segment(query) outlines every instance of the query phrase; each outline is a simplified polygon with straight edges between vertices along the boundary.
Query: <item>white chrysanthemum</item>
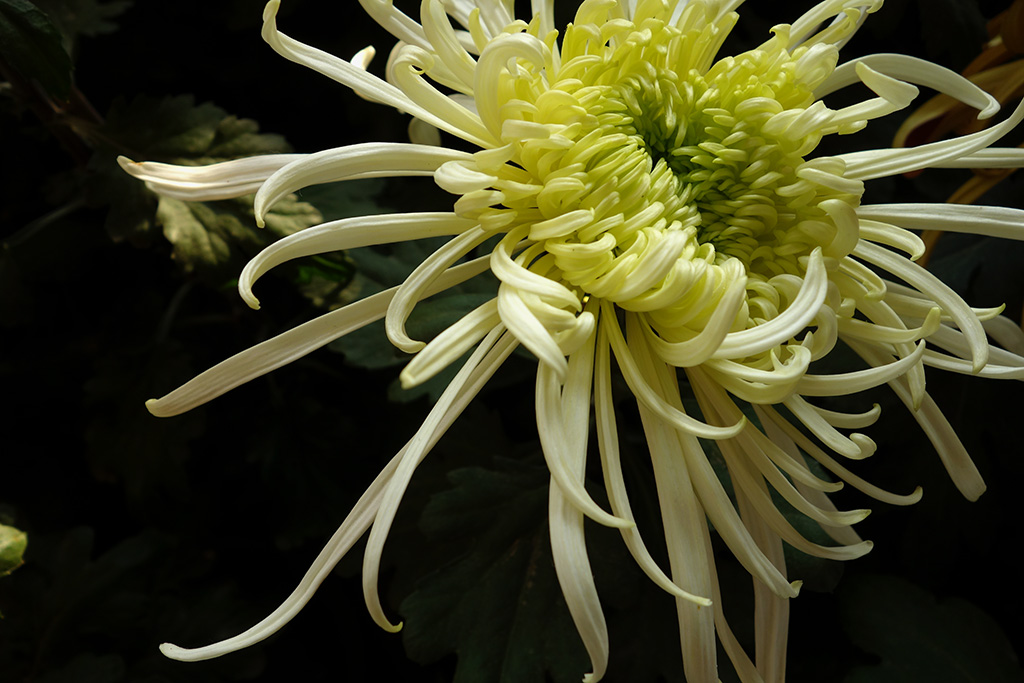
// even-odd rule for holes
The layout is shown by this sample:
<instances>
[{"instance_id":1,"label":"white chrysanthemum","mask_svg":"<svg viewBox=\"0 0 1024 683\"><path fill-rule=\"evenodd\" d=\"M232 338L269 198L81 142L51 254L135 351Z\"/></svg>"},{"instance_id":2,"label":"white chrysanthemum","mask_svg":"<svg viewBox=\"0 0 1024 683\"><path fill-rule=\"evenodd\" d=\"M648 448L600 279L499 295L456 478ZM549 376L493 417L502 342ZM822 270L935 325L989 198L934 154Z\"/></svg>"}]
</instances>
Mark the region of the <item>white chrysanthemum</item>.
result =
<instances>
[{"instance_id":1,"label":"white chrysanthemum","mask_svg":"<svg viewBox=\"0 0 1024 683\"><path fill-rule=\"evenodd\" d=\"M843 395L888 383L912 412L965 497L978 498L985 486L960 442L925 389L925 365L990 377L1024 379L1024 336L998 309L974 309L914 261L924 250L913 230L923 228L1023 238L1024 212L998 208L923 204L861 205L865 180L926 168L1019 166L1021 151L989 147L1024 117L1024 108L984 132L910 149L867 150L831 157L812 156L824 135L855 133L871 120L906 107L924 84L993 116L997 102L961 76L933 64L903 55L873 55L839 65L839 51L881 0L825 0L747 54L716 59L742 0L585 0L562 33L553 26L553 0L532 0L532 17L516 21L511 0L423 0L418 23L383 0L359 0L363 8L397 39L383 81L367 72L372 49L347 62L295 41L276 30L277 0L265 10L264 38L279 53L351 88L358 95L413 115L413 143L366 143L311 154L258 157L193 169L123 160L124 168L163 195L203 201L254 193L257 218L287 194L310 184L381 176L428 175L456 198L451 212L358 217L327 223L282 239L252 260L240 276L240 295L256 308L251 286L263 273L286 260L329 251L438 236L452 237L399 286L348 305L241 353L149 406L156 416L179 414L382 317L392 344L415 355L400 377L413 387L475 348L419 430L367 490L291 597L264 621L236 638L190 651L165 644L165 654L185 661L213 657L262 640L294 616L339 559L369 529L362 579L369 612L382 628L397 630L384 614L376 591L380 554L398 505L417 465L518 343L538 357L535 411L550 475L550 529L556 573L599 680L605 670L610 645L584 542L584 516L620 529L628 550L651 579L676 598L686 679L694 683L717 681L716 635L744 681L783 681L789 599L800 587L786 576L781 542L815 556L845 561L871 549L851 528L868 510L837 511L826 496L846 483L887 504L913 504L922 493L889 494L861 479L843 463L872 455L876 444L861 432L881 411L845 415L817 407L811 398ZM670 566L658 567L635 526L621 471L611 391L612 356L637 400L656 478ZM724 621L706 517L755 580L757 663L751 662ZM408 337L403 324L418 301L477 275L498 278L498 295L426 344ZM583 482L592 394L610 512L594 503ZM772 504L771 490L822 526L840 545L827 548L804 539ZM840 338L867 362L869 369L830 375L810 374L809 363L830 353ZM877 96L836 111L820 98L859 81ZM736 505L714 473L699 439L715 439L728 466ZM441 146L437 129L477 146L475 154ZM700 405L700 417L683 410L680 377ZM842 481L824 481L806 465L804 453ZM752 405L760 426L744 418L742 404ZM491 253L478 255L482 243L496 236Z\"/></svg>"}]
</instances>

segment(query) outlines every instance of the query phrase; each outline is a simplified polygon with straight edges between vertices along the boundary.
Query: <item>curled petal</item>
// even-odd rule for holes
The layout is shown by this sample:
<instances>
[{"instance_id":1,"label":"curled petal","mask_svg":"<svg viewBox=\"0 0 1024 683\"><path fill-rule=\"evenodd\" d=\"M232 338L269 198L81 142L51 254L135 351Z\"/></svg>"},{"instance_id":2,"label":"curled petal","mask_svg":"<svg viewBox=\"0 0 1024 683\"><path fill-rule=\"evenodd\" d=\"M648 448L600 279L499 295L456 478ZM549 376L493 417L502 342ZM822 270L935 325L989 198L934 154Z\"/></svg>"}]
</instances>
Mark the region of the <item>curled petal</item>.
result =
<instances>
[{"instance_id":1,"label":"curled petal","mask_svg":"<svg viewBox=\"0 0 1024 683\"><path fill-rule=\"evenodd\" d=\"M239 277L238 289L241 296L251 308L259 309L259 302L252 293L252 286L261 276L281 263L300 257L367 246L434 237L460 234L473 226L473 222L458 217L450 213L411 213L377 216L361 216L332 221L294 233L270 245L249 261Z\"/></svg>"},{"instance_id":2,"label":"curled petal","mask_svg":"<svg viewBox=\"0 0 1024 683\"><path fill-rule=\"evenodd\" d=\"M823 260L821 249L816 247L809 257L806 274L798 294L787 309L774 319L756 327L738 332L727 334L713 357L717 359L729 359L746 357L766 351L791 338L799 332L816 317L827 293L828 279Z\"/></svg>"},{"instance_id":3,"label":"curled petal","mask_svg":"<svg viewBox=\"0 0 1024 683\"><path fill-rule=\"evenodd\" d=\"M907 373L915 365L921 362L925 348L925 343L923 339L917 344L914 352L893 362L883 362L876 366L864 370L826 375L805 375L797 384L797 393L806 396L839 396L866 390L888 382Z\"/></svg>"}]
</instances>

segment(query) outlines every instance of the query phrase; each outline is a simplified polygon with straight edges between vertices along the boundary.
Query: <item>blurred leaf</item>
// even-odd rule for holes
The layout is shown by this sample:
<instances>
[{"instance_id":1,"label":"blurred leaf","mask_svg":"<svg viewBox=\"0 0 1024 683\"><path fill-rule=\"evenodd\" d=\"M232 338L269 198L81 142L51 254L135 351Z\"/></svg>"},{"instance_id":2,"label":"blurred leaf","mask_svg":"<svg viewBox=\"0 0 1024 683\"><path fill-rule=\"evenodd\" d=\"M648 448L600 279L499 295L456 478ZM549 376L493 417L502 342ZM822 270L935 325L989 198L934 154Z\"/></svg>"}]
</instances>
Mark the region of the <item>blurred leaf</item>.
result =
<instances>
[{"instance_id":1,"label":"blurred leaf","mask_svg":"<svg viewBox=\"0 0 1024 683\"><path fill-rule=\"evenodd\" d=\"M289 196L275 204L266 218L266 229L256 228L251 196L216 202L189 202L156 196L140 182L124 173L112 159L123 152L134 159L159 161L182 165L208 164L253 155L289 152L290 148L281 136L259 132L255 121L235 118L211 103L196 104L191 96L159 98L140 97L131 101L119 100L113 104L104 125L94 136L105 145L92 162L94 198L111 207L107 220L107 229L115 240L128 239L140 244L152 241L156 226L173 246L173 257L186 272L201 275L222 285L237 275L245 261L275 240L323 221L320 212L312 205ZM305 294L319 303L336 302L352 274L341 259L335 259L333 272L324 266L304 273Z\"/></svg>"},{"instance_id":2,"label":"blurred leaf","mask_svg":"<svg viewBox=\"0 0 1024 683\"><path fill-rule=\"evenodd\" d=\"M187 273L197 271L202 274L221 273L227 278L237 272L232 268L279 238L320 222L320 214L312 205L287 197L278 202L266 217L266 228L262 230L255 227L250 196L231 200L212 202L186 202L165 197L159 197L156 218L166 238L173 246L173 257Z\"/></svg>"},{"instance_id":3,"label":"blurred leaf","mask_svg":"<svg viewBox=\"0 0 1024 683\"><path fill-rule=\"evenodd\" d=\"M407 653L418 662L431 662L454 652L458 658L454 683L516 683L532 681L543 683L546 673L556 682L579 680L589 661L576 633L554 572L546 523L548 476L545 468L508 462L498 471L473 468L454 470L447 476L455 488L433 495L420 518L420 526L432 548L442 547L451 553L441 567L423 576L412 593L402 602L400 610L406 619L403 635Z\"/></svg>"},{"instance_id":4,"label":"blurred leaf","mask_svg":"<svg viewBox=\"0 0 1024 683\"><path fill-rule=\"evenodd\" d=\"M69 53L77 37L82 36L91 37L114 32L118 26L111 20L119 16L132 6L131 0L33 0L38 7L46 12L64 36Z\"/></svg>"},{"instance_id":5,"label":"blurred leaf","mask_svg":"<svg viewBox=\"0 0 1024 683\"><path fill-rule=\"evenodd\" d=\"M995 621L975 605L958 598L941 600L919 587L897 577L869 576L845 583L840 594L843 624L848 634L859 647L880 657L882 661L878 665L857 667L844 679L846 683L908 683L941 681L945 683L1022 683L1024 675L1008 638Z\"/></svg>"},{"instance_id":6,"label":"blurred leaf","mask_svg":"<svg viewBox=\"0 0 1024 683\"><path fill-rule=\"evenodd\" d=\"M0 58L27 79L34 80L51 95L59 99L66 99L70 91L72 63L62 44L61 34L43 11L27 0L0 0Z\"/></svg>"},{"instance_id":7,"label":"blurred leaf","mask_svg":"<svg viewBox=\"0 0 1024 683\"><path fill-rule=\"evenodd\" d=\"M280 135L259 133L256 121L234 117L212 103L196 104L193 95L162 97L141 96L128 101L122 98L115 100L106 116L100 135L116 143L120 150L138 160L156 160L171 163L209 163L247 155L289 152L290 148Z\"/></svg>"},{"instance_id":8,"label":"blurred leaf","mask_svg":"<svg viewBox=\"0 0 1024 683\"><path fill-rule=\"evenodd\" d=\"M26 533L14 527L0 524L0 577L6 576L19 567L24 563L23 556L27 546L28 540Z\"/></svg>"},{"instance_id":9,"label":"blurred leaf","mask_svg":"<svg viewBox=\"0 0 1024 683\"><path fill-rule=\"evenodd\" d=\"M164 658L155 646L168 636L191 637L198 624L206 628L237 618L253 619L249 605L231 596L231 589L222 584L200 589L199 608L183 611L182 596L192 591L192 582L207 571L208 560L188 544L189 539L173 538L151 528L135 536L121 536L111 547L100 547L92 528L77 527L33 536L32 562L10 578L11 587L5 586L5 605L9 618L0 621L0 660L5 666L0 680L64 683L164 682L183 681L198 683L252 679L254 675L236 675L259 666L262 660L258 652L246 652L212 669L175 674L176 663ZM225 667L234 673L225 675Z\"/></svg>"},{"instance_id":10,"label":"blurred leaf","mask_svg":"<svg viewBox=\"0 0 1024 683\"><path fill-rule=\"evenodd\" d=\"M145 408L145 401L164 392L194 374L187 351L179 344L167 342L144 347L114 346L94 360L94 375L84 384L84 435L89 463L95 477L103 481L121 483L128 501L135 509L162 508L189 498L184 465L190 453L190 443L205 432L205 414L200 411L190 412L172 421L155 419Z\"/></svg>"},{"instance_id":11,"label":"blurred leaf","mask_svg":"<svg viewBox=\"0 0 1024 683\"><path fill-rule=\"evenodd\" d=\"M173 256L183 267L186 272L205 267L212 269L231 258L231 249L228 241L232 233L242 233L242 227L236 216L215 211L208 203L193 203L162 197L158 201L157 220L163 227L164 236L174 245Z\"/></svg>"},{"instance_id":12,"label":"blurred leaf","mask_svg":"<svg viewBox=\"0 0 1024 683\"><path fill-rule=\"evenodd\" d=\"M210 103L196 104L192 95L159 98L143 96L129 101L120 98L113 103L102 126L91 134L100 148L91 161L93 201L111 207L105 224L109 234L116 240L126 239L139 244L150 242L156 236L154 215L157 205L155 197L142 183L126 174L116 163L116 156L124 154L135 160L148 160L187 165L207 164L250 155L289 152L290 148L280 135L258 133L258 123L247 119L239 119ZM256 233L250 209L247 216L240 212L238 217L247 220L244 231Z\"/></svg>"},{"instance_id":13,"label":"blurred leaf","mask_svg":"<svg viewBox=\"0 0 1024 683\"><path fill-rule=\"evenodd\" d=\"M352 216L381 214L386 210L375 200L384 187L383 178L345 181L315 185L302 189L298 194L301 199L316 206L323 216L323 221L334 221Z\"/></svg>"}]
</instances>

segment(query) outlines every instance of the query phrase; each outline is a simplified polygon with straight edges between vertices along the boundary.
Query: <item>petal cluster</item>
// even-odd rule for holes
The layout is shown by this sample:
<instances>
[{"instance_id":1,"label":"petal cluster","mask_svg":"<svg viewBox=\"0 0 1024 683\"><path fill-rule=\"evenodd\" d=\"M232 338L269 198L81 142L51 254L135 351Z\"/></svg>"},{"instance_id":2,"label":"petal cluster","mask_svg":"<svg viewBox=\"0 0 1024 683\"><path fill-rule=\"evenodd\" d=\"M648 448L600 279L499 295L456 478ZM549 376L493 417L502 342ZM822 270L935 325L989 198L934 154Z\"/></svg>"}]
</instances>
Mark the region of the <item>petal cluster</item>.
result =
<instances>
[{"instance_id":1,"label":"petal cluster","mask_svg":"<svg viewBox=\"0 0 1024 683\"><path fill-rule=\"evenodd\" d=\"M738 0L583 0L571 25L556 31L551 0L533 0L531 16L516 18L509 0L423 0L418 22L384 0L359 0L363 9L396 39L383 80L368 72L372 49L346 61L303 44L278 31L275 0L265 9L263 36L280 55L320 72L363 97L412 115L412 143L372 142L303 155L260 156L194 169L123 160L123 167L160 194L204 201L254 192L258 221L275 201L310 184L383 176L428 176L453 196L451 212L356 217L327 223L284 238L253 259L240 276L239 293L255 308L254 281L288 259L330 251L441 236L450 237L398 286L338 309L227 360L149 406L157 416L180 413L382 318L391 344L414 355L400 377L406 387L420 383L472 351L419 430L370 486L295 592L272 616L236 638L195 650L163 647L175 659L203 659L246 646L274 632L298 611L342 555L368 530L363 578L367 606L378 625L395 631L376 594L380 554L399 503L417 466L517 345L535 354L537 427L551 476L549 515L555 570L593 666L587 681L602 678L611 646L587 554L583 518L620 529L626 548L651 580L676 599L684 672L691 682L717 681L716 639L745 682L784 680L788 601L800 588L786 573L782 541L814 556L847 561L871 550L852 528L868 510L838 511L827 496L847 484L886 504L911 504L922 492L890 493L860 478L850 467L877 450L864 430L880 417L878 405L861 414L834 413L814 401L888 384L913 414L962 493L973 500L985 490L979 473L925 387L925 367L1011 379L1024 379L1024 334L996 308L976 309L914 261L924 250L917 229L938 229L1023 239L1024 212L990 207L864 203L865 181L926 168L1022 165L1022 151L991 146L1024 117L1024 107L984 131L908 149L867 149L836 156L815 155L824 136L854 134L878 118L906 108L924 85L993 116L999 103L968 80L923 60L885 53L840 63L839 51L881 2L825 0L791 23L777 25L761 47L725 58L717 52L737 19ZM634 520L620 462L612 382L616 367L635 398L648 442L670 565L655 563ZM708 522L754 579L758 655L752 662L732 634L722 611ZM497 279L498 294L430 341L411 339L404 324L419 301L476 276ZM837 543L827 547L804 539L775 506L773 494L821 525ZM584 485L592 413L609 509L598 506ZM867 367L833 375L811 371L842 342L861 357ZM859 82L874 96L834 110L822 98ZM728 468L731 491L715 475L700 439L715 440Z\"/></svg>"}]
</instances>

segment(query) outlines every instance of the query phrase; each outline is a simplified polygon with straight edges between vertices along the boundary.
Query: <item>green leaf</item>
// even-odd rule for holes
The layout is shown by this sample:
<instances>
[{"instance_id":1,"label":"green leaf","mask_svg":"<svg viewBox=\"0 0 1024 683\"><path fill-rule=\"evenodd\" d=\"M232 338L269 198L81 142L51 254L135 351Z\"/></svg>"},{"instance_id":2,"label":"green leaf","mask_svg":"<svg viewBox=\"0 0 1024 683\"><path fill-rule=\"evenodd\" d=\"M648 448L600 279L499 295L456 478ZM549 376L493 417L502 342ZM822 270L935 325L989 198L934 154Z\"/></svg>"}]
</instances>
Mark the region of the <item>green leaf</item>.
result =
<instances>
[{"instance_id":1,"label":"green leaf","mask_svg":"<svg viewBox=\"0 0 1024 683\"><path fill-rule=\"evenodd\" d=\"M129 240L137 244L147 244L159 235L155 218L157 203L155 195L140 182L126 174L115 161L117 155L126 155L136 160L149 160L188 165L206 164L249 155L289 152L290 148L280 135L258 134L258 125L253 121L228 115L224 110L210 103L196 104L191 95L158 98L143 96L130 100L118 99L112 105L101 128L92 135L99 149L89 164L92 174L91 197L94 203L110 206L106 222L107 232L116 240ZM256 232L249 210L247 231Z\"/></svg>"},{"instance_id":2,"label":"green leaf","mask_svg":"<svg viewBox=\"0 0 1024 683\"><path fill-rule=\"evenodd\" d=\"M375 199L383 191L384 183L383 179L363 179L321 184L308 187L297 192L301 199L314 205L323 215L324 221L332 221L353 216L372 215L382 213L382 207Z\"/></svg>"},{"instance_id":3,"label":"green leaf","mask_svg":"<svg viewBox=\"0 0 1024 683\"><path fill-rule=\"evenodd\" d=\"M878 665L857 667L844 679L845 683L908 683L941 681L945 683L1022 683L1024 672L1017 661L1009 639L994 620L972 603L958 598L938 600L932 594L900 578L881 576L870 576L846 583L840 593L843 625L850 637L859 647L882 658Z\"/></svg>"},{"instance_id":4,"label":"green leaf","mask_svg":"<svg viewBox=\"0 0 1024 683\"><path fill-rule=\"evenodd\" d=\"M289 152L290 148L280 135L258 133L258 125L255 121L234 117L212 103L196 104L192 95L166 97L141 96L129 101L120 98L112 104L101 131L102 137L116 142L119 152L140 160L153 160L184 164L209 163L247 155Z\"/></svg>"},{"instance_id":5,"label":"green leaf","mask_svg":"<svg viewBox=\"0 0 1024 683\"><path fill-rule=\"evenodd\" d=\"M76 38L80 36L92 37L113 32L118 28L112 20L126 11L133 3L129 0L33 0L38 7L46 12L65 37L65 46L73 45Z\"/></svg>"},{"instance_id":6,"label":"green leaf","mask_svg":"<svg viewBox=\"0 0 1024 683\"><path fill-rule=\"evenodd\" d=\"M63 46L60 33L45 13L28 0L0 0L0 60L4 61L14 70L27 79L35 81L52 96L62 100L67 98L71 87L72 62Z\"/></svg>"},{"instance_id":7,"label":"green leaf","mask_svg":"<svg viewBox=\"0 0 1024 683\"><path fill-rule=\"evenodd\" d=\"M23 556L27 546L28 540L26 533L14 527L0 524L0 577L7 576L24 563Z\"/></svg>"},{"instance_id":8,"label":"green leaf","mask_svg":"<svg viewBox=\"0 0 1024 683\"><path fill-rule=\"evenodd\" d=\"M173 246L173 258L180 263L185 272L198 272L208 274L220 273L225 277L231 277L237 265L277 239L319 222L320 214L311 205L289 198L281 199L266 218L266 227L263 231L255 228L251 205L247 198L214 202L190 202L160 197L156 217L165 237Z\"/></svg>"},{"instance_id":9,"label":"green leaf","mask_svg":"<svg viewBox=\"0 0 1024 683\"><path fill-rule=\"evenodd\" d=\"M216 202L187 202L153 195L143 184L123 172L112 159L121 152L135 158L184 165L208 164L251 155L283 153L291 150L281 136L261 133L255 121L236 118L210 103L196 104L191 96L159 98L141 97L131 101L115 101L97 138L106 144L93 161L95 199L111 206L107 221L108 232L116 239L127 239L144 244L153 240L157 227L173 247L173 257L187 273L195 273L222 285L234 278L248 259L275 240L323 221L320 213L313 205L288 197L276 203L266 217L266 229L256 228L251 196ZM318 267L297 275L306 296L322 305L337 303L351 276L351 267L336 257L331 268L323 260Z\"/></svg>"},{"instance_id":10,"label":"green leaf","mask_svg":"<svg viewBox=\"0 0 1024 683\"><path fill-rule=\"evenodd\" d=\"M447 475L454 488L432 496L419 521L430 547L439 553L441 566L421 578L415 590L401 603L400 612L405 616L404 641L408 655L418 662L431 662L454 652L459 656L453 683L541 683L547 679L577 683L587 669L588 659L572 623L553 569L546 519L548 476L545 468L507 461L499 471L472 468L458 469Z\"/></svg>"}]
</instances>

